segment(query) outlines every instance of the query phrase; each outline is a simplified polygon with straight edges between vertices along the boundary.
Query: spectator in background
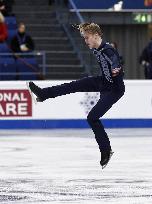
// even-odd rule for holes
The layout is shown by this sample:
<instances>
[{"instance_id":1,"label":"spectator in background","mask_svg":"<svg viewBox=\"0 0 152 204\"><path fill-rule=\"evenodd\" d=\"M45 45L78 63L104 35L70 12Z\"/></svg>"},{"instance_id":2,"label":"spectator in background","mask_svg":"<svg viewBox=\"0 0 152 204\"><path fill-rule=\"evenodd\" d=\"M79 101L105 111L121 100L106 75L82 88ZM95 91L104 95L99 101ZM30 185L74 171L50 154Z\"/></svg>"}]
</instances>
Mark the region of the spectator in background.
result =
<instances>
[{"instance_id":1,"label":"spectator in background","mask_svg":"<svg viewBox=\"0 0 152 204\"><path fill-rule=\"evenodd\" d=\"M8 16L12 15L12 6L14 2L14 0L0 0L0 10L4 16Z\"/></svg>"},{"instance_id":2,"label":"spectator in background","mask_svg":"<svg viewBox=\"0 0 152 204\"><path fill-rule=\"evenodd\" d=\"M68 5L68 0L64 0L59 2L61 3L67 7ZM55 3L55 0L48 0L49 5L51 5Z\"/></svg>"},{"instance_id":3,"label":"spectator in background","mask_svg":"<svg viewBox=\"0 0 152 204\"><path fill-rule=\"evenodd\" d=\"M118 50L118 47L116 42L111 42L111 44L110 42L111 46L117 50ZM124 60L122 56L121 55L119 56L121 65L124 65Z\"/></svg>"},{"instance_id":4,"label":"spectator in background","mask_svg":"<svg viewBox=\"0 0 152 204\"><path fill-rule=\"evenodd\" d=\"M6 41L7 40L8 34L7 26L6 26L4 17L0 11L0 43L2 43Z\"/></svg>"},{"instance_id":5,"label":"spectator in background","mask_svg":"<svg viewBox=\"0 0 152 204\"><path fill-rule=\"evenodd\" d=\"M13 38L11 42L11 48L13 52L20 53L25 53L34 51L34 44L33 40L30 35L29 36L26 32L26 28L24 23L20 23L18 27L18 31L17 33Z\"/></svg>"},{"instance_id":6,"label":"spectator in background","mask_svg":"<svg viewBox=\"0 0 152 204\"><path fill-rule=\"evenodd\" d=\"M7 16L11 16L14 15L12 9L14 2L14 0L6 0L5 6L6 4L6 9L7 13L6 14Z\"/></svg>"},{"instance_id":7,"label":"spectator in background","mask_svg":"<svg viewBox=\"0 0 152 204\"><path fill-rule=\"evenodd\" d=\"M34 80L37 79L42 78L39 72L39 67L35 58L35 54L33 53L34 49L34 43L32 37L26 33L26 27L24 23L20 23L18 26L17 34L15 35L11 41L11 45L10 46L15 58L16 62L16 69L17 79L22 80L28 80L33 78Z\"/></svg>"},{"instance_id":8,"label":"spectator in background","mask_svg":"<svg viewBox=\"0 0 152 204\"><path fill-rule=\"evenodd\" d=\"M48 0L49 5L52 5L54 2L54 0Z\"/></svg>"},{"instance_id":9,"label":"spectator in background","mask_svg":"<svg viewBox=\"0 0 152 204\"><path fill-rule=\"evenodd\" d=\"M4 0L0 0L0 13L1 11L3 15L4 15L6 8Z\"/></svg>"},{"instance_id":10,"label":"spectator in background","mask_svg":"<svg viewBox=\"0 0 152 204\"><path fill-rule=\"evenodd\" d=\"M147 7L152 6L152 0L144 0L144 5Z\"/></svg>"},{"instance_id":11,"label":"spectator in background","mask_svg":"<svg viewBox=\"0 0 152 204\"><path fill-rule=\"evenodd\" d=\"M152 79L152 39L151 39L147 46L144 48L142 52L140 57L139 62L144 68L144 71L145 79Z\"/></svg>"}]
</instances>

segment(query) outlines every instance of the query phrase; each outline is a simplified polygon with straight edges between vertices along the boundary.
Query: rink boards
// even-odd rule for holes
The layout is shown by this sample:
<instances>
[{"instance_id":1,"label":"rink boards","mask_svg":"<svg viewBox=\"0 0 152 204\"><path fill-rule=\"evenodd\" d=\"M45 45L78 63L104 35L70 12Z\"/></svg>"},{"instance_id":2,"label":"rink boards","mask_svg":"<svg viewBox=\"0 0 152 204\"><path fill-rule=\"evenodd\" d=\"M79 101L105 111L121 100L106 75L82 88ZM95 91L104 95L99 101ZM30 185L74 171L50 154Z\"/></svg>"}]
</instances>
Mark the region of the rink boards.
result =
<instances>
[{"instance_id":1,"label":"rink boards","mask_svg":"<svg viewBox=\"0 0 152 204\"><path fill-rule=\"evenodd\" d=\"M42 103L34 104L28 91L26 85L25 81L11 81L7 82L0 82L0 128L8 129L17 128L75 128L87 128L88 126L86 119L87 115L91 109L97 102L100 96L100 93L75 93L63 96L58 97L54 99L50 99ZM126 87L126 91L124 96L104 115L103 120L104 125L109 128L114 127L152 127L152 81L146 80L126 80L125 83ZM36 81L35 83L41 87L45 87L62 84L63 83L67 83L70 81Z\"/></svg>"}]
</instances>

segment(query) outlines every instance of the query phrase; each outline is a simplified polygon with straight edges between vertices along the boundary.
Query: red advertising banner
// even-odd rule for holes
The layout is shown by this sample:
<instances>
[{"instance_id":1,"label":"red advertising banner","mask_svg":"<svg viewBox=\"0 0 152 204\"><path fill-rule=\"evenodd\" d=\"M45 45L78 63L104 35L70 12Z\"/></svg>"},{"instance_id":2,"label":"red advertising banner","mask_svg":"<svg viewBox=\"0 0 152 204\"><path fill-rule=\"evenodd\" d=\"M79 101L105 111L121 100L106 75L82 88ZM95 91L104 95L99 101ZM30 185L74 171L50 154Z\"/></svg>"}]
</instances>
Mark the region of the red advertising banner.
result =
<instances>
[{"instance_id":1,"label":"red advertising banner","mask_svg":"<svg viewBox=\"0 0 152 204\"><path fill-rule=\"evenodd\" d=\"M32 116L32 100L30 94L28 90L0 90L0 117L23 117Z\"/></svg>"}]
</instances>

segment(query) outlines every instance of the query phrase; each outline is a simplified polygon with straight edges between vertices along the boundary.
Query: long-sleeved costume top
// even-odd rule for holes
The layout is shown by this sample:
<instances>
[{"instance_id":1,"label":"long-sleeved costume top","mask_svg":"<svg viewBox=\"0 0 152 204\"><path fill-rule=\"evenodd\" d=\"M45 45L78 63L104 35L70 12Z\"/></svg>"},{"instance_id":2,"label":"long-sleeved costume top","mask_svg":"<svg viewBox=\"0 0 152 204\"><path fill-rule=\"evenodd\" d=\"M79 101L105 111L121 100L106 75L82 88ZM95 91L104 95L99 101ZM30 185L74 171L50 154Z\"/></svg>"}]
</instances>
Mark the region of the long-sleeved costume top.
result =
<instances>
[{"instance_id":1,"label":"long-sleeved costume top","mask_svg":"<svg viewBox=\"0 0 152 204\"><path fill-rule=\"evenodd\" d=\"M119 54L118 54L117 50L112 47L109 43L103 42L102 42L98 49L93 49L93 54L95 55L100 66L101 72L100 71L101 75L102 81L106 88L114 88L119 90L123 89L124 85L123 80L123 75L124 75L120 60Z\"/></svg>"}]
</instances>

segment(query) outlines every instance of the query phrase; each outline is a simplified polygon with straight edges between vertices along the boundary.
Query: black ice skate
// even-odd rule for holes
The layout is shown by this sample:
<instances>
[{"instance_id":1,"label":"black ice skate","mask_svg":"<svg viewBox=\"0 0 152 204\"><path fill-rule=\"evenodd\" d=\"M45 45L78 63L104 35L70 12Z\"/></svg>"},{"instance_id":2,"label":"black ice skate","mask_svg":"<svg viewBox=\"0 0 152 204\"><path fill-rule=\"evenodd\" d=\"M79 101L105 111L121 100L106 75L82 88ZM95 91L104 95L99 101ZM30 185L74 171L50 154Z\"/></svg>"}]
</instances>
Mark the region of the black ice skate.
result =
<instances>
[{"instance_id":1,"label":"black ice skate","mask_svg":"<svg viewBox=\"0 0 152 204\"><path fill-rule=\"evenodd\" d=\"M36 104L38 102L43 102L44 100L42 96L42 89L36 85L32 82L27 82L27 86L32 98Z\"/></svg>"},{"instance_id":2,"label":"black ice skate","mask_svg":"<svg viewBox=\"0 0 152 204\"><path fill-rule=\"evenodd\" d=\"M103 170L107 165L111 158L114 152L113 153L111 149L110 151L106 152L102 152L101 155L101 159L100 164L102 167Z\"/></svg>"}]
</instances>

